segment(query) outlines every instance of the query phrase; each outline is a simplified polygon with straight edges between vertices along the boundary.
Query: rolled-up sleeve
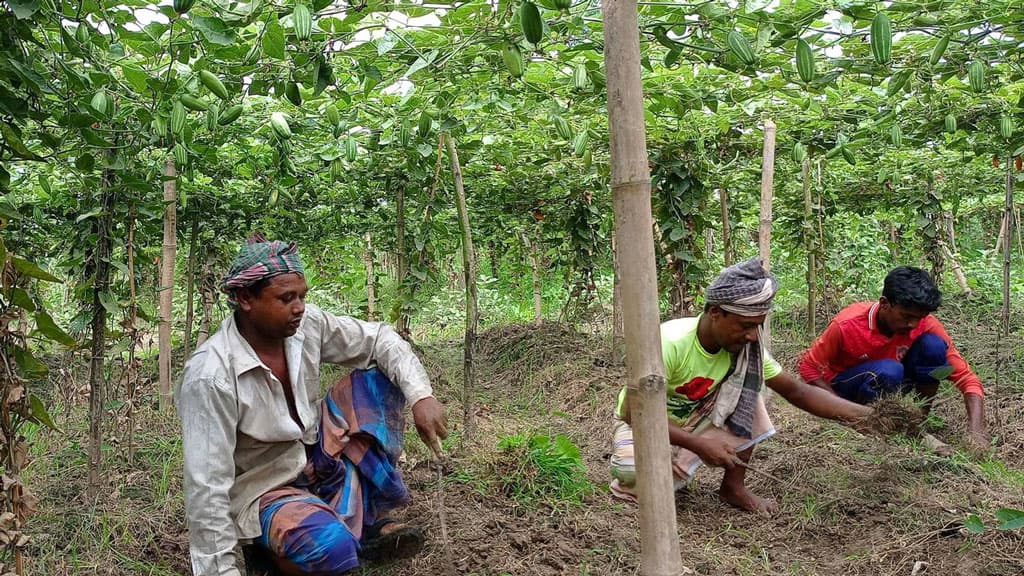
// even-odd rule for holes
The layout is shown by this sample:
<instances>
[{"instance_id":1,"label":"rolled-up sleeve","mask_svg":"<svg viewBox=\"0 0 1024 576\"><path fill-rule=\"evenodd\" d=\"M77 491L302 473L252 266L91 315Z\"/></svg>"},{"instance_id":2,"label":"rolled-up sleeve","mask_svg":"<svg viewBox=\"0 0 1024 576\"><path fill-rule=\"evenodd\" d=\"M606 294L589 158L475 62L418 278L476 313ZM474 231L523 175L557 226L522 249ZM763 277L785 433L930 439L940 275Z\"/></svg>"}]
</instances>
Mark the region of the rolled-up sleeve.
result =
<instances>
[{"instance_id":1,"label":"rolled-up sleeve","mask_svg":"<svg viewBox=\"0 0 1024 576\"><path fill-rule=\"evenodd\" d=\"M230 514L230 491L235 479L233 452L235 448L238 413L237 399L228 382L220 378L192 378L186 373L176 397L177 407L182 423L184 454L184 494L189 527L190 553L194 576L239 576L234 550L238 539Z\"/></svg>"},{"instance_id":2,"label":"rolled-up sleeve","mask_svg":"<svg viewBox=\"0 0 1024 576\"><path fill-rule=\"evenodd\" d=\"M349 317L339 317L320 310L322 326L321 361L349 366L359 369L366 369L376 365L401 389L406 399L406 405L411 406L420 400L433 395L427 372L409 344L391 327L383 323L362 321Z\"/></svg>"}]
</instances>

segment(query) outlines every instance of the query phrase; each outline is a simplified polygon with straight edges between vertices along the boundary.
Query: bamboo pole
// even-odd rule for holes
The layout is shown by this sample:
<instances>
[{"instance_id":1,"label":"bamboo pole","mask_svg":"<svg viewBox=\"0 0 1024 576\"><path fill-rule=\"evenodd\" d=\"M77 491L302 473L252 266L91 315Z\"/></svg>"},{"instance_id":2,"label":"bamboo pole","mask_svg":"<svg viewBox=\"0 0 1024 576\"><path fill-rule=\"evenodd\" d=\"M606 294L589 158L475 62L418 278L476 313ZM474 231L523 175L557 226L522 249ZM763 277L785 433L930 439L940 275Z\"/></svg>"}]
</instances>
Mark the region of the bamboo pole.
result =
<instances>
[{"instance_id":1,"label":"bamboo pole","mask_svg":"<svg viewBox=\"0 0 1024 576\"><path fill-rule=\"evenodd\" d=\"M1014 182L1012 157L1007 156L1007 169L1005 183L1004 225L1005 231L1003 246L1002 308L1000 338L1002 340L1008 339L1010 334L1010 283L1013 239L1014 197ZM1007 359L1001 348L1001 342L997 341L997 382ZM1002 427L1002 421L998 402L994 402L994 414L997 426ZM996 391L994 386L990 393L995 396Z\"/></svg>"},{"instance_id":2,"label":"bamboo pole","mask_svg":"<svg viewBox=\"0 0 1024 576\"><path fill-rule=\"evenodd\" d=\"M464 374L463 401L465 436L467 440L471 440L475 429L474 415L475 395L475 374L474 355L476 344L476 333L479 319L476 277L476 260L472 238L465 192L456 143L450 134L444 134L452 166L462 240L463 276L465 285L466 303L466 327L464 343Z\"/></svg>"},{"instance_id":3,"label":"bamboo pole","mask_svg":"<svg viewBox=\"0 0 1024 576\"><path fill-rule=\"evenodd\" d=\"M408 269L406 249L406 226L405 203L405 183L401 180L398 186L396 200L396 218L397 222L396 253L397 281L400 287L400 290L404 292Z\"/></svg>"},{"instance_id":4,"label":"bamboo pole","mask_svg":"<svg viewBox=\"0 0 1024 576\"><path fill-rule=\"evenodd\" d=\"M212 246L207 246L202 272L201 298L202 302L202 314L197 335L196 348L200 346L208 339L212 322L213 309L215 300L217 295L216 280L214 276L214 250Z\"/></svg>"},{"instance_id":5,"label":"bamboo pole","mask_svg":"<svg viewBox=\"0 0 1024 576\"><path fill-rule=\"evenodd\" d=\"M160 268L158 343L159 381L159 407L162 411L171 405L172 336L171 330L174 284L174 267L176 256L176 197L177 171L173 157L168 156L165 162L163 189L164 212L162 258Z\"/></svg>"},{"instance_id":6,"label":"bamboo pole","mask_svg":"<svg viewBox=\"0 0 1024 576\"><path fill-rule=\"evenodd\" d=\"M199 217L198 213L193 213L190 235L188 259L187 262L186 314L184 336L184 357L186 360L190 357L191 349L192 331L194 320L195 264L197 249L197 242L199 223Z\"/></svg>"},{"instance_id":7,"label":"bamboo pole","mask_svg":"<svg viewBox=\"0 0 1024 576\"><path fill-rule=\"evenodd\" d=\"M374 260L372 236L371 232L367 231L364 236L365 242L364 262L366 273L367 305L367 318L370 322L375 320L375 286L376 282L374 264Z\"/></svg>"},{"instance_id":8,"label":"bamboo pole","mask_svg":"<svg viewBox=\"0 0 1024 576\"><path fill-rule=\"evenodd\" d=\"M728 201L728 189L723 186L719 191L719 196L721 209L722 231L722 238L724 261L726 267L733 265L733 254L731 228Z\"/></svg>"},{"instance_id":9,"label":"bamboo pole","mask_svg":"<svg viewBox=\"0 0 1024 576\"><path fill-rule=\"evenodd\" d=\"M759 254L762 259L766 270L771 270L771 245L772 209L774 185L774 168L776 129L775 123L770 119L766 119L764 123L764 134L761 187L759 231ZM763 333L763 344L766 349L771 350L771 336L770 315L764 320Z\"/></svg>"},{"instance_id":10,"label":"bamboo pole","mask_svg":"<svg viewBox=\"0 0 1024 576\"><path fill-rule=\"evenodd\" d=\"M1013 248L1012 234L1014 229L1013 220L1014 216L1013 193L1012 157L1007 157L1007 163L1004 214L1005 235L1003 245L1003 273L1002 294L1003 298L1002 307L1002 331L1004 336L1008 336L1010 329L1010 277Z\"/></svg>"},{"instance_id":11,"label":"bamboo pole","mask_svg":"<svg viewBox=\"0 0 1024 576\"><path fill-rule=\"evenodd\" d=\"M96 218L94 224L97 237L96 246L93 256L93 292L91 332L92 337L89 373L89 417L88 476L87 495L90 501L94 501L98 494L103 480L102 467L102 433L105 408L105 379L104 370L106 346L106 329L107 311L101 296L110 288L110 257L112 249L112 221L115 203L114 171L107 167L102 174L101 215Z\"/></svg>"},{"instance_id":12,"label":"bamboo pole","mask_svg":"<svg viewBox=\"0 0 1024 576\"><path fill-rule=\"evenodd\" d=\"M519 233L524 246L527 251L531 262L533 287L534 307L534 325L539 327L542 323L542 295L540 279L540 258L537 246L529 240L528 234L524 231Z\"/></svg>"},{"instance_id":13,"label":"bamboo pole","mask_svg":"<svg viewBox=\"0 0 1024 576\"><path fill-rule=\"evenodd\" d=\"M813 203L811 192L810 171L810 158L804 158L801 169L801 173L804 202L804 241L807 254L807 268L806 272L807 292L807 333L812 339L816 334L816 324L817 294L816 287L817 283L816 272L816 247L814 246Z\"/></svg>"},{"instance_id":14,"label":"bamboo pole","mask_svg":"<svg viewBox=\"0 0 1024 576\"><path fill-rule=\"evenodd\" d=\"M956 252L955 236L953 218L951 212L945 211L941 213L942 224L948 238L948 243L941 239L941 231L937 232L940 239L939 243L944 255L955 275L957 282L961 289L962 293L969 296L973 293L969 285L965 274Z\"/></svg>"},{"instance_id":15,"label":"bamboo pole","mask_svg":"<svg viewBox=\"0 0 1024 576\"><path fill-rule=\"evenodd\" d=\"M636 0L606 0L602 3L607 81L607 103L610 130L611 176L616 229L619 241L627 368L628 403L634 435L641 544L641 575L646 576L678 576L681 570L668 437L665 375L661 349L651 207L651 191L645 135L642 87L639 60L639 36Z\"/></svg>"},{"instance_id":16,"label":"bamboo pole","mask_svg":"<svg viewBox=\"0 0 1024 576\"><path fill-rule=\"evenodd\" d=\"M134 463L134 439L137 383L136 350L139 338L137 324L138 316L134 257L135 251L135 241L134 237L136 221L136 208L133 202L129 213L128 226L127 259L129 292L128 331L130 340L128 354L127 373L125 379L126 383L127 423L128 427L127 436L127 458L129 466Z\"/></svg>"},{"instance_id":17,"label":"bamboo pole","mask_svg":"<svg viewBox=\"0 0 1024 576\"><path fill-rule=\"evenodd\" d=\"M620 265L618 255L617 238L613 230L611 236L611 241L613 261L613 301L612 306L613 310L612 319L612 363L620 362L624 356L625 350L625 344L623 330L623 318L621 292L621 280Z\"/></svg>"}]
</instances>

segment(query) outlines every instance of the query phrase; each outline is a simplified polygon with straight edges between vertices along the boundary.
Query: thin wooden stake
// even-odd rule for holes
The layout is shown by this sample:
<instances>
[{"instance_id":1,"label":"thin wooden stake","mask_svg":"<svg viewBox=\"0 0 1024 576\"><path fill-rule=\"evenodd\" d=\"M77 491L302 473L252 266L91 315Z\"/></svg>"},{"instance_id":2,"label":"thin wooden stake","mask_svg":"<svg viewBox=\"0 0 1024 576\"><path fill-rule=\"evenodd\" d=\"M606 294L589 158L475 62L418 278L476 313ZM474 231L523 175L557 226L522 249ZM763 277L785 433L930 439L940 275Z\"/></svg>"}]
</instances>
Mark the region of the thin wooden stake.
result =
<instances>
[{"instance_id":1,"label":"thin wooden stake","mask_svg":"<svg viewBox=\"0 0 1024 576\"><path fill-rule=\"evenodd\" d=\"M766 119L764 123L764 136L761 183L759 234L759 254L762 259L766 270L771 270L771 236L773 215L772 210L774 186L774 168L776 129L775 123L770 119ZM764 321L762 344L767 350L771 351L771 328L769 315Z\"/></svg>"},{"instance_id":2,"label":"thin wooden stake","mask_svg":"<svg viewBox=\"0 0 1024 576\"><path fill-rule=\"evenodd\" d=\"M176 212L177 172L174 157L168 156L165 161L163 190L164 212L162 258L160 263L159 298L158 346L159 380L159 408L164 411L171 403L172 338L171 329L173 308L174 276L176 253Z\"/></svg>"}]
</instances>

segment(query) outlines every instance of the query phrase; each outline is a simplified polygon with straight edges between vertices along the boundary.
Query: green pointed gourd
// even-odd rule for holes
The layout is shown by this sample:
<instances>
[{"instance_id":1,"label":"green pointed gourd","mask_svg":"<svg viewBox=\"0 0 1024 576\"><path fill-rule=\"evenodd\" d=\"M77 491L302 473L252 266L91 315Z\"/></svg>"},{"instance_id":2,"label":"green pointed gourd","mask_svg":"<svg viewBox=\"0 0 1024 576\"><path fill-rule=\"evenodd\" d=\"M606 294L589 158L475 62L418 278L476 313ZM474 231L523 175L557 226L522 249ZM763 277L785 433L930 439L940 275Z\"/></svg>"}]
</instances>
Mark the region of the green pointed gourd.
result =
<instances>
[{"instance_id":1,"label":"green pointed gourd","mask_svg":"<svg viewBox=\"0 0 1024 576\"><path fill-rule=\"evenodd\" d=\"M532 2L527 0L522 3L519 13L520 17L520 23L524 36L528 42L535 45L539 43L542 38L543 32L543 23L538 7Z\"/></svg>"},{"instance_id":2,"label":"green pointed gourd","mask_svg":"<svg viewBox=\"0 0 1024 576\"><path fill-rule=\"evenodd\" d=\"M876 63L883 65L887 65L891 60L892 34L890 18L884 13L880 11L875 16L872 22L870 30L870 43L873 57Z\"/></svg>"},{"instance_id":3,"label":"green pointed gourd","mask_svg":"<svg viewBox=\"0 0 1024 576\"><path fill-rule=\"evenodd\" d=\"M798 74L802 82L809 83L813 81L816 75L815 62L815 57L813 51L807 42L800 38L797 43L796 56L796 64Z\"/></svg>"},{"instance_id":4,"label":"green pointed gourd","mask_svg":"<svg viewBox=\"0 0 1024 576\"><path fill-rule=\"evenodd\" d=\"M306 40L311 36L312 26L312 15L308 6L304 4L297 4L294 9L292 14L293 20L293 27L295 35L298 40Z\"/></svg>"},{"instance_id":5,"label":"green pointed gourd","mask_svg":"<svg viewBox=\"0 0 1024 576\"><path fill-rule=\"evenodd\" d=\"M229 93L226 87L220 79L214 74L206 70L202 70L199 74L199 78L203 85L219 98L226 101L229 97Z\"/></svg>"},{"instance_id":6,"label":"green pointed gourd","mask_svg":"<svg viewBox=\"0 0 1024 576\"><path fill-rule=\"evenodd\" d=\"M740 62L746 66L753 65L756 61L756 56L753 51L748 40L744 35L737 31L731 30L727 36L727 43L731 52Z\"/></svg>"}]
</instances>

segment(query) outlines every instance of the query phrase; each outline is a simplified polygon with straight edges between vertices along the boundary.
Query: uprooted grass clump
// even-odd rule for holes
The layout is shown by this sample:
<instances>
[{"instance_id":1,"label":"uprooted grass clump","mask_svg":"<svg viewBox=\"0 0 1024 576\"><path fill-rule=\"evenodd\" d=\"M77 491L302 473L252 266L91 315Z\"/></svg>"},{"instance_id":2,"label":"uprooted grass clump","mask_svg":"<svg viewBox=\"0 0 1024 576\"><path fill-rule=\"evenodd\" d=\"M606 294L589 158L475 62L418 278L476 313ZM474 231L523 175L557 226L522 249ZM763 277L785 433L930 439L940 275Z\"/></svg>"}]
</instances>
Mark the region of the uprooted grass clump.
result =
<instances>
[{"instance_id":1,"label":"uprooted grass clump","mask_svg":"<svg viewBox=\"0 0 1024 576\"><path fill-rule=\"evenodd\" d=\"M857 427L886 437L900 435L910 438L916 438L921 436L925 417L922 406L909 395L891 395L882 397L872 404L873 412L869 415L857 422Z\"/></svg>"},{"instance_id":2,"label":"uprooted grass clump","mask_svg":"<svg viewBox=\"0 0 1024 576\"><path fill-rule=\"evenodd\" d=\"M503 437L498 444L499 453L490 466L502 492L513 499L526 505L546 504L555 508L565 504L579 504L596 489L587 478L579 448L565 435L559 434L552 437L533 434L517 434Z\"/></svg>"}]
</instances>

